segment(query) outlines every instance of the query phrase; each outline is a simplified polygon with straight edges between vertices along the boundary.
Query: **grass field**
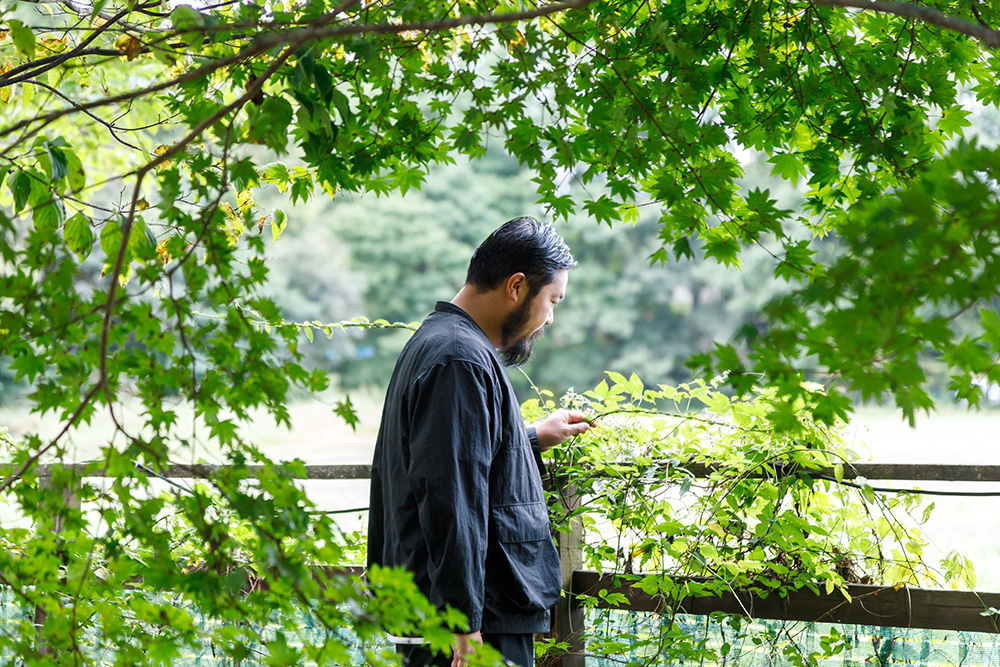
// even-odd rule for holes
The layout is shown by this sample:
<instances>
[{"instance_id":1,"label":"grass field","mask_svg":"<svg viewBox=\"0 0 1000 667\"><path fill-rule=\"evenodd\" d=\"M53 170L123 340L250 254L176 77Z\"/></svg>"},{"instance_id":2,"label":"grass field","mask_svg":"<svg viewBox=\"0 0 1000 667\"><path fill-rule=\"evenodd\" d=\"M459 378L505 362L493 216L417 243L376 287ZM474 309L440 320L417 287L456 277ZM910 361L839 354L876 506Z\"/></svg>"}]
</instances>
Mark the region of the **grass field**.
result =
<instances>
[{"instance_id":1,"label":"grass field","mask_svg":"<svg viewBox=\"0 0 1000 667\"><path fill-rule=\"evenodd\" d=\"M996 463L1000 429L1000 412L968 413L953 408L918 419L916 428L910 429L896 412L863 408L854 418L850 431L854 446L863 460L880 462L951 463ZM285 460L296 458L313 464L369 463L378 426L380 398L376 396L356 396L362 421L355 432L332 412L332 400L304 399L293 406L292 429L280 428L262 415L245 434L274 459ZM930 543L924 553L932 562L954 549L971 558L976 566L979 590L1000 590L1000 498L940 498L935 498L935 511L925 527ZM333 510L364 507L368 504L366 480L337 482L315 481L305 482L308 494L320 508ZM100 419L73 435L69 452L74 461L91 459L113 433L110 420ZM31 432L53 435L57 425L17 409L0 410L0 423L8 428L15 438ZM220 461L219 453L206 446L180 455L177 462ZM1000 490L1000 485L945 483L925 487L971 490ZM339 517L346 530L361 527L365 516L353 513ZM135 408L122 410L125 427L137 427L141 416ZM885 484L906 487L906 481ZM4 514L0 507L0 520L10 520Z\"/></svg>"}]
</instances>

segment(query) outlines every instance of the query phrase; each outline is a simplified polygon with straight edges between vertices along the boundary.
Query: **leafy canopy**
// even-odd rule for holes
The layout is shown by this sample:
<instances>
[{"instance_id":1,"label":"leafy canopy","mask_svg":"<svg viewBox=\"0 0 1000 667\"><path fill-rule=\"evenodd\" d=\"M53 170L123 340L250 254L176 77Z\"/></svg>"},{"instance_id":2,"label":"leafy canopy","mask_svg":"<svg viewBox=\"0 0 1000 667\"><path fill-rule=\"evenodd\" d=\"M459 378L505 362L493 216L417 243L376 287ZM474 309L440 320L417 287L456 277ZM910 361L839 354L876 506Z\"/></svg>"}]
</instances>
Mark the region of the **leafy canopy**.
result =
<instances>
[{"instance_id":1,"label":"leafy canopy","mask_svg":"<svg viewBox=\"0 0 1000 667\"><path fill-rule=\"evenodd\" d=\"M727 346L693 360L698 369L730 369L735 387L745 390L761 371L790 400L803 393L803 377L836 380L866 397L893 398L907 416L930 406L920 357L937 357L953 371L955 392L975 403L980 397L975 379L997 380L989 315L977 333L960 333L948 324L959 313L991 304L996 292L995 235L978 223L993 215L995 149L960 140L968 115L960 92L995 107L999 60L981 45L994 46L996 10L978 3L932 2L906 9L888 3L877 11L846 11L847 0L795 0L777 4L725 0L609 3L577 1L559 4L316 2L206 5L5 5L0 84L6 120L1 132L8 239L22 238L27 218L38 235L37 249L10 243L4 260L16 264L22 251L40 259L55 245L81 258L100 247L107 273L130 277L144 261L143 282L155 282L188 254L196 257L222 229L228 246L251 246L268 228L276 238L288 223L284 212L258 210L253 188L273 183L297 201L325 193L403 191L420 186L430 168L458 152L477 157L497 143L534 171L539 199L557 219L579 209L600 222L633 221L639 206L658 210L662 261L691 255L696 247L725 267L739 267L744 250L758 245L770 253L774 273L797 288L767 311L769 329L749 335L749 350ZM807 202L801 213L782 210L768 190L740 190L741 158L749 149L767 154L774 176L799 186ZM951 231L942 243L929 243L911 263L898 253L885 262L870 253L905 246L920 233L906 216L928 217ZM821 256L803 230L877 245L869 250L847 241L835 257ZM834 390L819 411L827 419L846 413L847 402ZM589 188L587 197L572 198L561 187L570 178ZM295 159L267 164L253 144ZM924 291L930 273L947 289ZM872 276L864 281L853 268L861 263ZM149 269L155 246L160 266Z\"/></svg>"}]
</instances>

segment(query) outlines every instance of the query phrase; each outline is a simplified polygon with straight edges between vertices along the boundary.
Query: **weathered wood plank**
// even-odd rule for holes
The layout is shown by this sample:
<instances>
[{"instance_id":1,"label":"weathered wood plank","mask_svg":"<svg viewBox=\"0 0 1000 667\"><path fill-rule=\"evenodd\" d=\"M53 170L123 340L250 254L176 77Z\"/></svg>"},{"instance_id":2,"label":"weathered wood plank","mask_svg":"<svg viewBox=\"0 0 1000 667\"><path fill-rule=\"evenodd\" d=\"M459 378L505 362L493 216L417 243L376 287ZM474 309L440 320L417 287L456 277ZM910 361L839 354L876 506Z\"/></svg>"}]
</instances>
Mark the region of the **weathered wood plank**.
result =
<instances>
[{"instance_id":1,"label":"weathered wood plank","mask_svg":"<svg viewBox=\"0 0 1000 667\"><path fill-rule=\"evenodd\" d=\"M849 480L863 477L869 480L944 481L967 482L1000 482L1000 465L907 464L887 463L858 463L844 467L843 478ZM334 464L330 465L305 465L305 479L368 479L370 475L370 464ZM211 464L171 464L161 473L170 478L210 478L223 466ZM697 477L705 477L718 468L710 464L691 463L682 466ZM62 465L83 472L88 464L74 463ZM51 468L50 464L35 467L39 475L45 476ZM90 477L103 477L107 474L98 469L93 469L86 473ZM834 477L833 468L814 471L818 474ZM260 466L249 466L252 472L260 470Z\"/></svg>"},{"instance_id":2,"label":"weathered wood plank","mask_svg":"<svg viewBox=\"0 0 1000 667\"><path fill-rule=\"evenodd\" d=\"M367 464L331 464L329 465L305 465L305 476L299 479L333 480L352 480L369 479L371 466ZM157 472L168 478L175 479L209 479L228 466L211 464L172 464ZM106 471L85 463L60 464L66 468L75 470L88 477L100 478L110 476ZM50 473L52 465L47 464L38 466L34 469L39 476L45 476ZM258 473L263 466L251 465L246 467L252 473Z\"/></svg>"},{"instance_id":3,"label":"weathered wood plank","mask_svg":"<svg viewBox=\"0 0 1000 667\"><path fill-rule=\"evenodd\" d=\"M852 480L861 477L871 480L993 482L1000 482L1000 465L930 464L880 463L857 463L844 466L843 479ZM681 466L697 478L703 478L720 469L718 465L702 463L689 463ZM835 477L834 471L831 467L812 471L816 474ZM773 476L758 470L750 473L750 477L768 477Z\"/></svg>"},{"instance_id":4,"label":"weathered wood plank","mask_svg":"<svg viewBox=\"0 0 1000 667\"><path fill-rule=\"evenodd\" d=\"M756 618L858 624L885 627L919 628L998 633L1000 629L997 617L981 615L989 607L1000 608L1000 594L969 591L934 590L907 587L899 588L852 584L847 587L852 599L849 603L839 592L818 595L808 590L793 592L785 598L774 596L764 598L741 591L710 597L685 597L678 607L685 613L703 615L718 611ZM661 597L649 594L630 586L616 586L612 576L589 571L579 571L574 574L573 591L577 594L595 595L602 590L621 593L630 601L627 608L633 611L660 611L666 603ZM600 601L598 608L621 608Z\"/></svg>"}]
</instances>

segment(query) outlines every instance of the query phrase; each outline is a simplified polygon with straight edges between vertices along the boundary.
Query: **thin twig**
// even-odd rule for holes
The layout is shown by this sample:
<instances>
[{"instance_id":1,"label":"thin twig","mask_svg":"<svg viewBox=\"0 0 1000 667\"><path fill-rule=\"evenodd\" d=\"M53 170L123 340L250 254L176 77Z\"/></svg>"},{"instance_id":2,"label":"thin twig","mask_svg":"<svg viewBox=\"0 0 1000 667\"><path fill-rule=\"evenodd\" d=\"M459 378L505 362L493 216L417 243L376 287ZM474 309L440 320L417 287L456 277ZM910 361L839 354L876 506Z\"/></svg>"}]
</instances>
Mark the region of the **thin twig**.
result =
<instances>
[{"instance_id":1,"label":"thin twig","mask_svg":"<svg viewBox=\"0 0 1000 667\"><path fill-rule=\"evenodd\" d=\"M101 118L89 110L80 108L82 112L100 124L106 127L111 135L116 141L133 150L140 150L140 148L124 140L117 135L115 127L109 122ZM41 82L35 79L29 79L24 83L35 85L47 90L75 107L79 107L78 103L70 97L64 94L57 89L47 84Z\"/></svg>"}]
</instances>

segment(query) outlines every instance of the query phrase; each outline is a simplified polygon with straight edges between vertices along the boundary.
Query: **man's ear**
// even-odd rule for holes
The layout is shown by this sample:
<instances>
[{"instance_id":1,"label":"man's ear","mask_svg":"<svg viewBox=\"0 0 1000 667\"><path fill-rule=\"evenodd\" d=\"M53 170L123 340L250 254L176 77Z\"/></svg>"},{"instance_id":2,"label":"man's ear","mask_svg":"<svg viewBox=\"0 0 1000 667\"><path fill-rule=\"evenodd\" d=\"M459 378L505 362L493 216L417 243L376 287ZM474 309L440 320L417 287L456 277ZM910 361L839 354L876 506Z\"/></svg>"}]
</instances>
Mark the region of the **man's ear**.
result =
<instances>
[{"instance_id":1,"label":"man's ear","mask_svg":"<svg viewBox=\"0 0 1000 667\"><path fill-rule=\"evenodd\" d=\"M505 295L514 305L519 304L522 298L526 298L528 291L528 285L525 273L519 272L508 277L504 284Z\"/></svg>"}]
</instances>

